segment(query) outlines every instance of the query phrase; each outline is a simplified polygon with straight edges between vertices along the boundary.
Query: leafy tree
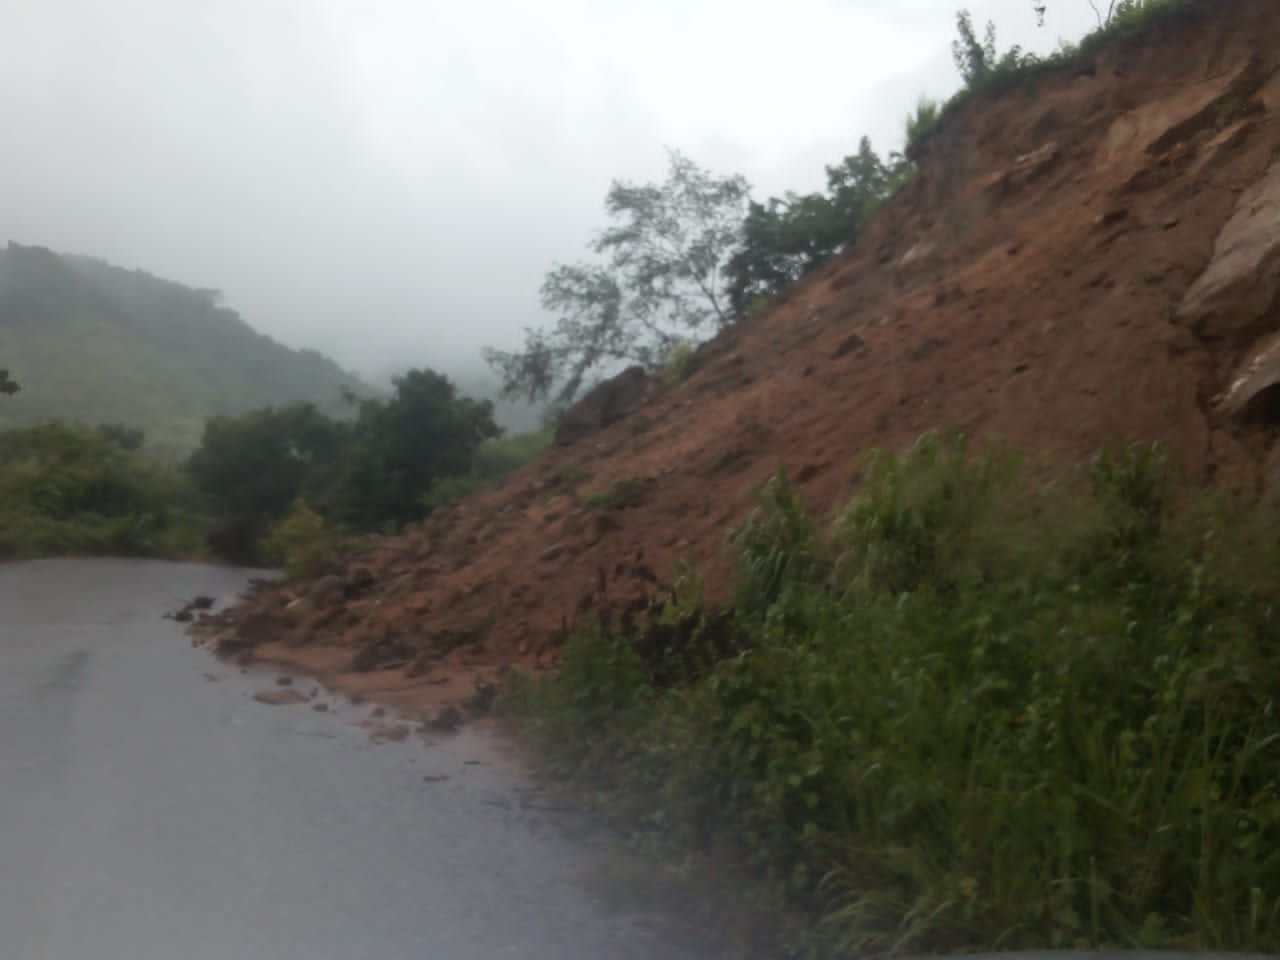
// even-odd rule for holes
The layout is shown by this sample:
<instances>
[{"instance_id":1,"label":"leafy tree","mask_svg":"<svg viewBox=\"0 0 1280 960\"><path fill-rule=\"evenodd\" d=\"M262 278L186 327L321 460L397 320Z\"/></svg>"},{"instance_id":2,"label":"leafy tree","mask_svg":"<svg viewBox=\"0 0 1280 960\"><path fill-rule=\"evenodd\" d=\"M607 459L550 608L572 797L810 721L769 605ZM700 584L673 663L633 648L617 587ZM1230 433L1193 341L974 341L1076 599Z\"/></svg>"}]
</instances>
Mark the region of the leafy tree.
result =
<instances>
[{"instance_id":1,"label":"leafy tree","mask_svg":"<svg viewBox=\"0 0 1280 960\"><path fill-rule=\"evenodd\" d=\"M740 313L758 296L769 296L820 265L856 239L857 232L875 210L898 188L906 171L903 166L886 164L874 151L868 138L862 137L857 152L847 157L839 164L827 167L827 193L800 196L790 193L781 198L771 198L764 204L752 202L740 229L740 244L727 267L729 299L734 309Z\"/></svg>"},{"instance_id":2,"label":"leafy tree","mask_svg":"<svg viewBox=\"0 0 1280 960\"><path fill-rule=\"evenodd\" d=\"M0 394L7 395L11 395L17 393L20 389L18 384L10 378L9 371L0 367Z\"/></svg>"},{"instance_id":3,"label":"leafy tree","mask_svg":"<svg viewBox=\"0 0 1280 960\"><path fill-rule=\"evenodd\" d=\"M657 367L674 344L726 326L734 318L723 289L723 270L737 239L750 189L742 176L715 177L675 150L669 152L669 173L663 184L636 184L614 181L606 197L606 211L617 223L600 234L589 247L606 261L556 266L545 278L541 291L542 306L560 316L551 329L526 329L524 348L516 352L486 349L485 360L501 375L506 396L545 399L559 384L558 400L565 403L577 394L589 372L623 362Z\"/></svg>"},{"instance_id":4,"label":"leafy tree","mask_svg":"<svg viewBox=\"0 0 1280 960\"><path fill-rule=\"evenodd\" d=\"M326 506L339 520L364 529L402 525L423 515L422 497L439 478L466 474L471 470L477 447L486 439L499 435L491 403L460 395L449 378L430 370L413 370L393 380L395 394L389 399L356 399L358 412L350 443L344 448L337 472L317 506Z\"/></svg>"},{"instance_id":5,"label":"leafy tree","mask_svg":"<svg viewBox=\"0 0 1280 960\"><path fill-rule=\"evenodd\" d=\"M188 462L188 472L197 486L223 514L240 519L263 519L282 515L297 498L314 490L350 441L350 425L329 418L308 403L278 408L266 408L235 417L215 417L206 422L202 442Z\"/></svg>"},{"instance_id":6,"label":"leafy tree","mask_svg":"<svg viewBox=\"0 0 1280 960\"><path fill-rule=\"evenodd\" d=\"M979 42L970 12L966 9L957 12L957 29L960 36L952 42L953 59L966 87L977 87L989 76L997 61L995 24L991 21L987 22L983 38Z\"/></svg>"}]
</instances>

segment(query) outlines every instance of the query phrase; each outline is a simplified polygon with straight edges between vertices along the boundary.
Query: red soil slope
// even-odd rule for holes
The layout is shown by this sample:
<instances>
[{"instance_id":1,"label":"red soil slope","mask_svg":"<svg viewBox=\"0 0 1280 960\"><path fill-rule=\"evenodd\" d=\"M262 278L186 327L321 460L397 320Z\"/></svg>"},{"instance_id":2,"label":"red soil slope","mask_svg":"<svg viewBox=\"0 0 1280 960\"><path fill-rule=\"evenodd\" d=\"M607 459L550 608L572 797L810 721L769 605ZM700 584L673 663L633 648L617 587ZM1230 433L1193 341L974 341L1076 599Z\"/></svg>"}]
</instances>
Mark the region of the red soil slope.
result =
<instances>
[{"instance_id":1,"label":"red soil slope","mask_svg":"<svg viewBox=\"0 0 1280 960\"><path fill-rule=\"evenodd\" d=\"M919 160L919 173L850 250L783 295L770 309L700 349L692 377L671 391L651 382L642 407L612 426L553 450L497 488L375 546L315 583L266 591L207 628L227 652L254 651L261 660L294 661L335 685L426 713L468 696L476 673L494 678L507 664L551 661L561 628L585 610L640 602L684 560L704 571L714 594L726 583L725 533L750 509L752 487L785 464L813 507L828 510L850 495L864 450L904 445L929 428L947 426L1069 462L1111 438L1161 439L1189 475L1257 497L1280 495L1275 425L1280 418L1280 224L1280 10L1274 0L1224 0L1202 19L1171 23L1101 52L1093 63L1052 73L1000 93L973 98L951 116ZM591 507L589 498L612 489L617 504Z\"/></svg>"}]
</instances>

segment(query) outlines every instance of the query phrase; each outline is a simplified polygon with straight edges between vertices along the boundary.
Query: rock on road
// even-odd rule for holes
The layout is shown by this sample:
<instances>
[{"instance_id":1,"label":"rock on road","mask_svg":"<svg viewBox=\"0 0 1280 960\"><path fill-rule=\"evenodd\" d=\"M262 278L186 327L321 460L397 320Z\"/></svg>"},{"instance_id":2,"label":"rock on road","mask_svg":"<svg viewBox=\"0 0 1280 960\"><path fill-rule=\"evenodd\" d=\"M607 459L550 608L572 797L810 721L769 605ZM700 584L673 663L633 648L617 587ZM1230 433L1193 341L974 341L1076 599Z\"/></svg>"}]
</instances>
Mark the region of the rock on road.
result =
<instances>
[{"instance_id":1,"label":"rock on road","mask_svg":"<svg viewBox=\"0 0 1280 960\"><path fill-rule=\"evenodd\" d=\"M600 853L567 835L557 813L538 809L516 775L470 761L457 745L427 745L418 738L375 746L351 721L351 706L318 713L304 705L272 707L252 698L272 677L245 677L189 645L179 626L160 617L197 593L227 598L246 586L247 572L209 566L121 560L60 560L0 565L0 955L7 960L218 960L249 957L276 960L455 960L695 957L695 953L661 941L657 926L606 909L590 893Z\"/></svg>"}]
</instances>

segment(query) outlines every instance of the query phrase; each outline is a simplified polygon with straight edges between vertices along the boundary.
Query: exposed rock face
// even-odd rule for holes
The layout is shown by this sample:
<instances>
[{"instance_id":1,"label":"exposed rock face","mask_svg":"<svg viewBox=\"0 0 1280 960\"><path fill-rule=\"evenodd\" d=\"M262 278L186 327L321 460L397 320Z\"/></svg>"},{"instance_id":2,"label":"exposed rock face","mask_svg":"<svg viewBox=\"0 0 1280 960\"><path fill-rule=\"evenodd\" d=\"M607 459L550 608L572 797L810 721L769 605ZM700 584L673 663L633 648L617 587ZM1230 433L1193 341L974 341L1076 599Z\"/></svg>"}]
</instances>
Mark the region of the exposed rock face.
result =
<instances>
[{"instance_id":1,"label":"exposed rock face","mask_svg":"<svg viewBox=\"0 0 1280 960\"><path fill-rule=\"evenodd\" d=\"M1280 315L1275 315L1280 302L1280 163L1276 161L1265 175L1242 193L1233 215L1217 236L1211 261L1183 298L1177 314L1203 336L1214 338L1230 338L1257 328L1260 320L1275 329L1280 328Z\"/></svg>"},{"instance_id":2,"label":"exposed rock face","mask_svg":"<svg viewBox=\"0 0 1280 960\"><path fill-rule=\"evenodd\" d=\"M1246 418L1255 418L1270 422L1280 422L1280 335L1273 335L1247 360L1221 402L1222 408L1234 416Z\"/></svg>"},{"instance_id":3,"label":"exposed rock face","mask_svg":"<svg viewBox=\"0 0 1280 960\"><path fill-rule=\"evenodd\" d=\"M649 378L643 367L633 366L614 377L599 384L567 411L556 433L555 440L558 445L567 446L620 420L638 409L643 402Z\"/></svg>"}]
</instances>

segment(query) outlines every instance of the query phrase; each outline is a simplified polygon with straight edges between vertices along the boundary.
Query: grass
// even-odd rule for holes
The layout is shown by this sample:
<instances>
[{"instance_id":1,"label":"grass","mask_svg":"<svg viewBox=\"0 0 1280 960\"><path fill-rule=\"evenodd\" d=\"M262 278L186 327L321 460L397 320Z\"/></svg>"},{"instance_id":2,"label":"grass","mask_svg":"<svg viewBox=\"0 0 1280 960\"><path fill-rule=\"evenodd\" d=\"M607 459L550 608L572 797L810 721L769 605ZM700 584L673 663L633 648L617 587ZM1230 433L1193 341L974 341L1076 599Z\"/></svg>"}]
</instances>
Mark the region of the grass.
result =
<instances>
[{"instance_id":1,"label":"grass","mask_svg":"<svg viewBox=\"0 0 1280 960\"><path fill-rule=\"evenodd\" d=\"M559 772L628 828L639 845L687 858L690 851L737 850L754 881L747 895L808 919L795 943L827 955L868 951L1120 946L1280 951L1280 560L1274 520L1180 485L1160 447L1128 446L1102 451L1080 475L1051 481L1011 456L970 454L960 438L930 435L901 456L873 456L862 492L826 528L811 517L783 473L761 489L759 507L731 538L739 563L738 590L728 608L705 609L695 577L687 571L662 613L623 632L587 621L567 638L558 675L512 677L500 708Z\"/></svg>"},{"instance_id":2,"label":"grass","mask_svg":"<svg viewBox=\"0 0 1280 960\"><path fill-rule=\"evenodd\" d=\"M367 538L326 522L324 518L310 507L304 499L299 498L285 515L273 525L264 544L266 560L281 567L289 580L294 581L316 577L335 564L337 559L356 550Z\"/></svg>"},{"instance_id":3,"label":"grass","mask_svg":"<svg viewBox=\"0 0 1280 960\"><path fill-rule=\"evenodd\" d=\"M673 345L667 353L663 363L662 374L663 385L669 390L673 389L683 383L692 372L696 353L695 345L688 341L679 341Z\"/></svg>"},{"instance_id":4,"label":"grass","mask_svg":"<svg viewBox=\"0 0 1280 960\"><path fill-rule=\"evenodd\" d=\"M612 482L607 489L587 496L583 501L584 506L594 509L622 509L637 506L643 501L646 490L646 483L641 478L624 478Z\"/></svg>"}]
</instances>

